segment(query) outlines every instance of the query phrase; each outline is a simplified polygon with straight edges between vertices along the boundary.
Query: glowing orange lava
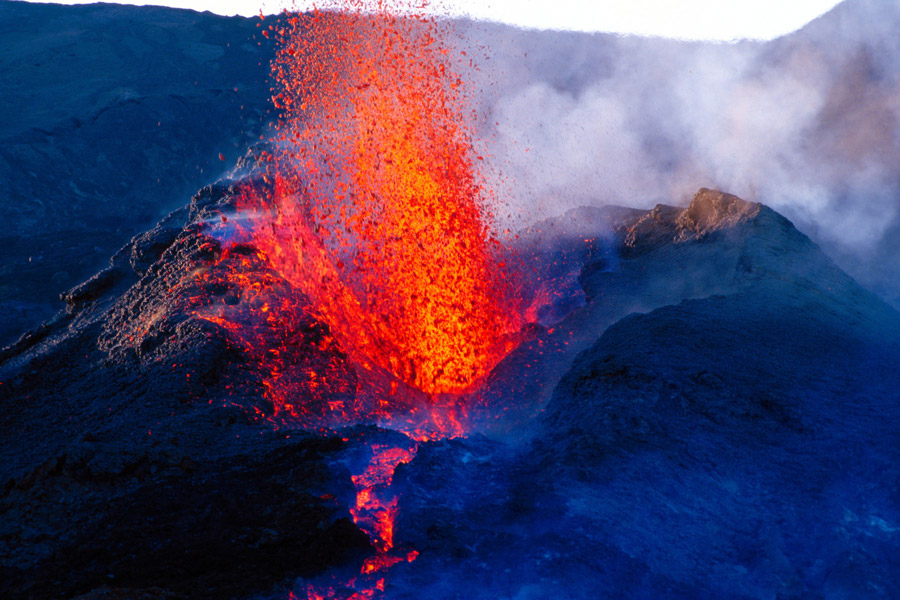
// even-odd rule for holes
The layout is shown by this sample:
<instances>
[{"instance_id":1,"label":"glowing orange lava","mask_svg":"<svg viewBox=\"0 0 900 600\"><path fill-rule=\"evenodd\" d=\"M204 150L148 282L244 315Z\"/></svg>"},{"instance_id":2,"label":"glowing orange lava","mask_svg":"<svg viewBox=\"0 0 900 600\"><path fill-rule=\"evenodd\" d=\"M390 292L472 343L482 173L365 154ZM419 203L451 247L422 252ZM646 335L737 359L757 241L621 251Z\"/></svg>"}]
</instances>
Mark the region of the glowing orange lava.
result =
<instances>
[{"instance_id":1,"label":"glowing orange lava","mask_svg":"<svg viewBox=\"0 0 900 600\"><path fill-rule=\"evenodd\" d=\"M488 196L478 181L477 156L470 142L472 114L466 112L461 79L454 72L456 60L444 40L442 27L434 18L415 13L399 18L378 4L347 2L345 7L352 15L315 12L293 17L273 29L281 43L273 68L276 84L275 104L282 109L278 139L283 151L275 155L279 180L275 224L256 237L256 242L290 281L311 295L319 313L347 350L359 353L408 384L429 394L469 392L513 346L509 338L522 325L508 302L503 275L489 230Z\"/></svg>"},{"instance_id":2,"label":"glowing orange lava","mask_svg":"<svg viewBox=\"0 0 900 600\"><path fill-rule=\"evenodd\" d=\"M328 428L374 421L405 432L412 439L409 447L373 445L370 464L352 478L358 496L350 514L368 534L377 553L364 562L357 581L337 582L355 598L371 598L384 589L383 570L417 558L415 550L395 548L394 533L397 499L390 488L396 466L413 458L419 441L467 434L467 396L516 345L524 321L491 228L491 194L482 183L479 167L482 162L472 143L476 117L469 108L461 66L472 61L448 42L449 25L425 14L426 3L343 0L339 12L314 11L261 22L265 37L274 38L278 46L273 66L273 99L279 118L263 185L245 185L239 203L244 225L228 224L243 242L226 247L218 265L199 276L208 289L220 288L219 276L241 288L244 300L236 305L203 303L197 314L231 331L245 354L268 372L264 385L277 419L306 428ZM336 586L308 586L308 598L337 598ZM226 261L238 270L217 269Z\"/></svg>"},{"instance_id":3,"label":"glowing orange lava","mask_svg":"<svg viewBox=\"0 0 900 600\"><path fill-rule=\"evenodd\" d=\"M364 561L358 575L347 580L334 580L324 585L308 584L305 591L308 599L320 599L341 597L358 598L373 598L384 590L384 572L400 563L413 562L418 556L418 552L410 548L396 548L394 544L394 523L397 511L397 498L391 488L394 472L398 465L409 461L414 457L418 443L411 441L407 447L374 443L369 446L372 454L363 472L351 476L357 492L356 503L350 511L356 524L369 535L376 552ZM344 590L349 596L338 596L338 590Z\"/></svg>"},{"instance_id":4,"label":"glowing orange lava","mask_svg":"<svg viewBox=\"0 0 900 600\"><path fill-rule=\"evenodd\" d=\"M396 512L396 498L382 498L378 496L379 489L389 487L392 482L393 473L399 463L411 460L414 455L414 450L403 448L372 445L373 456L365 471L361 474L352 476L352 480L357 490L356 507L350 510L355 522L371 533L373 543L380 552L385 552L393 548L393 525Z\"/></svg>"}]
</instances>

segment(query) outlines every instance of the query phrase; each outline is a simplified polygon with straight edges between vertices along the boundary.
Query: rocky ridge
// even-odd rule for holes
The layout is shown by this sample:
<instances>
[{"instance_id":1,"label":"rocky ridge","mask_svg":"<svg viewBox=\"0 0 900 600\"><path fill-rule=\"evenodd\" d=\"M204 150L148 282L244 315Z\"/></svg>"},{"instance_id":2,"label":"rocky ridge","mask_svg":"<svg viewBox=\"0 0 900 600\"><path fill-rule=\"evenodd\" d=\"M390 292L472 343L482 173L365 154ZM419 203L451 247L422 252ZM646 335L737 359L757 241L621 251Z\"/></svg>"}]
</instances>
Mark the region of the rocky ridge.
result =
<instances>
[{"instance_id":1,"label":"rocky ridge","mask_svg":"<svg viewBox=\"0 0 900 600\"><path fill-rule=\"evenodd\" d=\"M480 399L513 407L504 420L483 425L490 438L429 443L396 476L401 498L397 537L428 553L396 574L390 598L427 587L440 598L464 569L478 574L485 595L512 593L505 569L518 573L519 587L578 596L588 584L676 598L810 593L855 585L862 576L891 591L897 584L886 569L893 546L888 532L899 512L889 497L894 455L885 441L895 435L900 319L896 311L856 284L788 221L769 208L703 188L687 208L582 209L575 218L595 231L566 233L566 217L539 225L520 238L521 248L551 283L574 273L578 302L558 305L553 323L532 326L531 339L497 367ZM14 597L71 596L112 585L128 594L158 586L177 597L217 588L220 597L243 597L360 557L368 544L348 518L351 488L345 460L374 433L359 429L323 439L271 425L259 366L221 326L197 317L191 297L251 309L255 301L213 277L188 277L199 269L210 274L230 256L256 277L274 276L249 246L226 247L203 224L233 213L239 185L267 185L252 174L253 152L230 179L202 189L192 201L122 248L103 272L66 294L67 310L3 351L0 392L4 440L2 513L6 594ZM582 584L558 582L558 573L587 552L605 562ZM857 518L842 537L829 534L836 501ZM297 350L301 359L333 364L341 353L316 346ZM273 293L293 295L307 328L321 327L304 310L303 292L275 282ZM248 583L223 566L235 561L266 574ZM747 535L761 522L774 538L759 547ZM671 490L666 505L641 495L647 488ZM869 486L863 502L847 494L850 485ZM668 559L674 547L699 570ZM571 531L590 531L590 542L571 543ZM304 559L300 547L317 549L318 562ZM716 523L717 534L702 534L699 522ZM263 482L255 492L240 492L245 481ZM814 556L830 567L805 567ZM531 443L507 445L527 432ZM673 536L657 535L664 519ZM283 549L299 559L273 559ZM251 515L232 507L252 504ZM624 519L626 507L642 518Z\"/></svg>"}]
</instances>

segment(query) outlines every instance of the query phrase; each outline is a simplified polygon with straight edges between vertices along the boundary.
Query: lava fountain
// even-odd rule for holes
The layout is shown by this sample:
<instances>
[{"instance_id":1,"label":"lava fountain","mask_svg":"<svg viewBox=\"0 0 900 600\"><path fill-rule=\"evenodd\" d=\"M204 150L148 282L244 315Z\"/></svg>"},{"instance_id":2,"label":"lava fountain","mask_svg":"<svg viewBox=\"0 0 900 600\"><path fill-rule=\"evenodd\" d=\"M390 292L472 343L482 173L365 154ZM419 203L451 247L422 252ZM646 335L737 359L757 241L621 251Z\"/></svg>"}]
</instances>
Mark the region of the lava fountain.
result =
<instances>
[{"instance_id":1,"label":"lava fountain","mask_svg":"<svg viewBox=\"0 0 900 600\"><path fill-rule=\"evenodd\" d=\"M275 105L281 111L277 136L275 216L271 227L260 230L254 241L290 282L310 295L317 311L347 351L380 367L410 386L432 396L470 392L514 346L513 334L521 328L497 251L499 243L490 233L490 194L481 183L476 165L480 160L471 142L475 114L467 110L463 82L453 67L459 62L443 39L446 34L435 18L414 13L400 17L382 7L354 1L343 14L314 12L270 26L280 42L273 68Z\"/></svg>"},{"instance_id":2,"label":"lava fountain","mask_svg":"<svg viewBox=\"0 0 900 600\"><path fill-rule=\"evenodd\" d=\"M233 307L199 314L227 328L269 373L266 392L281 420L295 426L332 428L362 422L376 422L411 434L418 439L459 435L467 431L467 397L519 342L524 319L517 285L503 257L505 251L491 228L493 198L478 169L484 162L472 143L479 118L471 108L462 67L474 68L466 51L451 48L449 24L423 13L423 7L350 0L339 4L340 12L294 13L259 22L266 37L274 38L278 49L272 65L272 95L279 116L266 160L265 187L245 185L239 206L246 219L219 229L240 230L240 239L279 279L308 298L311 312L279 293L256 301L266 313L236 315ZM359 379L322 402L317 390L332 389L344 370L342 364L298 368L293 360L306 335L296 334L309 312L329 330L314 343L346 352ZM278 349L246 323L255 320L288 332ZM246 285L246 273L235 273L231 282L259 297L268 285Z\"/></svg>"},{"instance_id":3,"label":"lava fountain","mask_svg":"<svg viewBox=\"0 0 900 600\"><path fill-rule=\"evenodd\" d=\"M340 586L357 590L355 597L372 597L385 583L375 577L394 564L415 559L415 550L394 548L393 525L398 499L389 491L396 466L413 458L419 441L467 434L466 399L518 342L523 313L497 237L491 232L493 196L483 183L479 168L483 161L472 143L478 117L471 109L461 68L472 60L448 43L449 24L424 13L424 5L346 0L333 12L289 13L260 23L264 36L275 39L278 51L272 64L273 100L279 118L266 160L265 193L251 185L243 189L240 207L245 216L235 264L264 263L264 277L243 282L244 294L256 299L255 319L265 327L248 327L247 315L228 308L202 315L229 330L243 342L245 352L269 368L266 391L282 421L305 429L377 422L407 434L409 446L370 444L368 465L352 475L358 499L351 512L357 524L369 534L377 554L364 563L359 582L340 582ZM323 367L296 358L310 342L334 359ZM310 588L307 597L332 597L336 587ZM339 359L345 352L356 378L355 385ZM306 315L310 314L328 329L315 331ZM338 389L322 402L317 388Z\"/></svg>"}]
</instances>

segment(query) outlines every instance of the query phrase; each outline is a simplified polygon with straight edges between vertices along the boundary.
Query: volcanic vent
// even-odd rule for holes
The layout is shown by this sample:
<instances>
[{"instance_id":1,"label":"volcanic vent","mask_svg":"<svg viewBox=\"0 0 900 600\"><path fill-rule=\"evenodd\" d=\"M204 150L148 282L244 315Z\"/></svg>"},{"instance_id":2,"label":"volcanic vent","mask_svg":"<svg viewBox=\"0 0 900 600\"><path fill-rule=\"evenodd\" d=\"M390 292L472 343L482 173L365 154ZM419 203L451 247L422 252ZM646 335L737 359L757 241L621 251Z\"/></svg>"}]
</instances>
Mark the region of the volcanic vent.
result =
<instances>
[{"instance_id":1,"label":"volcanic vent","mask_svg":"<svg viewBox=\"0 0 900 600\"><path fill-rule=\"evenodd\" d=\"M286 16L263 30L279 41L273 68L275 106L280 110L276 137L262 157L266 167L260 183L240 187L237 211L210 225L209 234L232 247L239 238L287 284L307 295L311 310L356 369L358 398L321 404L322 412L300 398L307 389L328 385L326 375L310 368L301 382L289 377L278 363L294 352L292 345L260 349L254 328L245 326L249 315L236 316L226 307L206 306L198 315L225 327L248 348L274 360L266 392L280 414L292 414L302 424L335 426L360 422L383 422L423 438L464 432L465 395L475 390L495 365L514 348L523 323L517 291L508 274L500 243L491 230L491 192L485 188L478 168L482 160L472 145L475 114L468 107L460 57L451 55L446 28L432 17L413 12L401 18L383 8L360 5L348 14L320 13ZM246 280L247 258L223 272L230 283L252 293L264 292L267 282ZM290 300L272 297L255 316L283 328ZM401 426L397 414L410 422Z\"/></svg>"},{"instance_id":2,"label":"volcanic vent","mask_svg":"<svg viewBox=\"0 0 900 600\"><path fill-rule=\"evenodd\" d=\"M103 272L65 295L67 309L0 354L0 596L7 598L460 598L713 598L900 597L897 563L900 315L848 277L786 219L767 207L703 188L686 207L584 207L523 229L515 242L491 236L492 195L481 179L458 58L441 50L441 23L369 13L343 17L321 14L262 21L261 28L281 41L275 94L282 114L276 138L252 149L233 172L122 248ZM528 444L493 435L517 421L527 422ZM371 58L402 47L395 64L381 64ZM397 89L398 75L430 75ZM327 60L342 66L331 79ZM297 32L320 45L297 43Z\"/></svg>"},{"instance_id":3,"label":"volcanic vent","mask_svg":"<svg viewBox=\"0 0 900 600\"><path fill-rule=\"evenodd\" d=\"M354 589L367 598L383 587L380 571L416 557L414 548L394 548L393 531L397 499L389 492L395 467L413 457L418 442L462 435L471 431L469 416L473 395L494 367L517 346L523 322L519 290L506 269L503 248L492 231L491 198L477 167L484 159L473 149L474 114L468 107L460 63L445 40L448 30L432 17L414 12L398 17L395 12L361 3L348 13L286 15L263 30L277 39L278 51L272 67L275 84L273 100L279 114L276 136L259 156L256 170L232 190L234 206L202 224L203 233L220 244L209 268L191 273L199 294L190 296L195 317L226 329L230 340L257 364L273 420L280 427L326 430L363 423L376 423L407 434L389 443L371 440L367 459L351 469L356 493L353 521L368 534L376 552L352 579L306 589L309 597L331 597L338 586Z\"/></svg>"}]
</instances>

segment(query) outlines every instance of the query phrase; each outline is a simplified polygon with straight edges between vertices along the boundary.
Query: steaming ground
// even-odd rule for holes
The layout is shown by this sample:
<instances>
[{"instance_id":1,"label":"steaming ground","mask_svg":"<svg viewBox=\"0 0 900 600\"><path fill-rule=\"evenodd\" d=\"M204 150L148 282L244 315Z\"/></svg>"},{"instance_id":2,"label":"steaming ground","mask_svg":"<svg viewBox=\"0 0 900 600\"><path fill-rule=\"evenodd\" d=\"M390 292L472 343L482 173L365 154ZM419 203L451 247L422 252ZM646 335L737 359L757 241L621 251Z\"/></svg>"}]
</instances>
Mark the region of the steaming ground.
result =
<instances>
[{"instance_id":1,"label":"steaming ground","mask_svg":"<svg viewBox=\"0 0 900 600\"><path fill-rule=\"evenodd\" d=\"M900 6L885 0L849 0L796 33L769 43L710 44L643 38L515 30L490 25L461 23L465 38L484 45L490 60L479 61L480 107L487 113L485 137L495 140L488 153L504 176L495 183L509 209L502 214L520 226L577 206L610 203L648 208L657 202L687 201L698 185L713 185L776 208L814 237L837 260L864 283L896 303L900 302L900 115Z\"/></svg>"}]
</instances>

